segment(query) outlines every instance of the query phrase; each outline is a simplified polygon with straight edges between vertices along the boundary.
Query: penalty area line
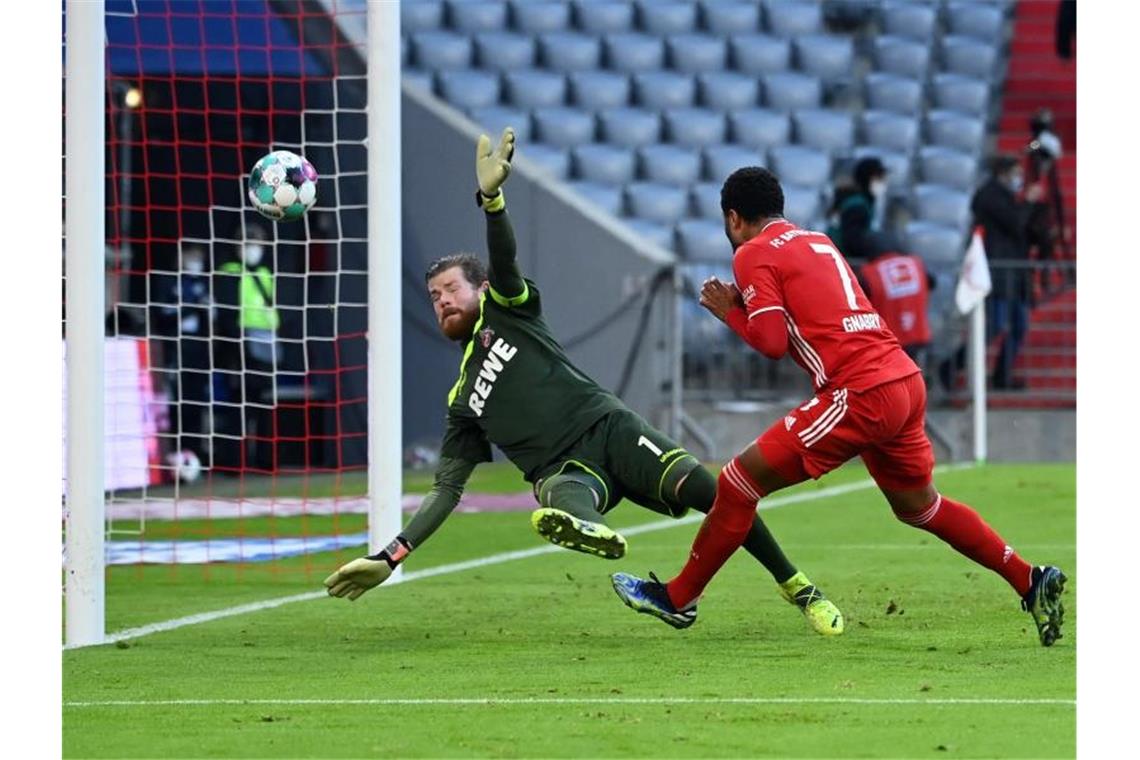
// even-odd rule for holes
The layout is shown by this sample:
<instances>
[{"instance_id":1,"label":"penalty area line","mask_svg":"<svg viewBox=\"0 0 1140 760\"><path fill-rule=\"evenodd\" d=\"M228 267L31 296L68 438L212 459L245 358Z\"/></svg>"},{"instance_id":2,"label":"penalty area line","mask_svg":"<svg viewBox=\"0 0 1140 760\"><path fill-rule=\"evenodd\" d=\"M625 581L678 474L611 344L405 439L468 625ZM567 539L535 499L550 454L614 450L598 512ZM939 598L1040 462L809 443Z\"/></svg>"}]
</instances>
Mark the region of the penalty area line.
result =
<instances>
[{"instance_id":1,"label":"penalty area line","mask_svg":"<svg viewBox=\"0 0 1140 760\"><path fill-rule=\"evenodd\" d=\"M327 593L322 590L254 602L191 615L126 629L107 635L100 644L106 645L213 621L279 607L284 605L327 597ZM551 544L528 549L500 553L461 562L446 564L415 571L405 572L389 586L544 555L568 551ZM871 478L863 480L765 499L758 504L761 511L791 504L818 500L873 488L877 486ZM704 514L694 513L678 519L665 519L623 529L622 533L627 536L638 535L694 523L703 520ZM973 468L973 462L938 466L934 469L935 474Z\"/></svg>"}]
</instances>

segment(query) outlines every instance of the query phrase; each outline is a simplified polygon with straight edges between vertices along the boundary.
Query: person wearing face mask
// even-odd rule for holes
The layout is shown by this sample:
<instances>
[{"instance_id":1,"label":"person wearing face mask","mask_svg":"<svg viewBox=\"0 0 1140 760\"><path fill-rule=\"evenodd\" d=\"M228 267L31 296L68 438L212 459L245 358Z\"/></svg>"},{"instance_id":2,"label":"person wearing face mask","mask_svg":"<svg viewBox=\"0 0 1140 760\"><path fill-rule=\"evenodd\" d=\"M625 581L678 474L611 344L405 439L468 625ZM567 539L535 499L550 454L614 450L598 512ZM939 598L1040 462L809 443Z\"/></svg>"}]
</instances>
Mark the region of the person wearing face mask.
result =
<instances>
[{"instance_id":1,"label":"person wearing face mask","mask_svg":"<svg viewBox=\"0 0 1140 760\"><path fill-rule=\"evenodd\" d=\"M1066 224L1064 203L1058 168L1058 162L1064 153L1060 139L1054 131L1053 113L1045 107L1036 112L1029 124L1032 137L1025 149L1026 184L1030 186L1041 185L1041 198L1033 203L1029 226L1029 246L1037 248L1040 258L1052 258L1058 255L1066 260L1072 259L1071 230Z\"/></svg>"},{"instance_id":2,"label":"person wearing face mask","mask_svg":"<svg viewBox=\"0 0 1140 760\"><path fill-rule=\"evenodd\" d=\"M832 210L836 220L828 230L829 236L846 258L869 259L875 257L873 233L879 229L886 201L887 179L887 169L878 157L870 156L860 160L854 165L853 173L854 187L836 191L836 202Z\"/></svg>"}]
</instances>

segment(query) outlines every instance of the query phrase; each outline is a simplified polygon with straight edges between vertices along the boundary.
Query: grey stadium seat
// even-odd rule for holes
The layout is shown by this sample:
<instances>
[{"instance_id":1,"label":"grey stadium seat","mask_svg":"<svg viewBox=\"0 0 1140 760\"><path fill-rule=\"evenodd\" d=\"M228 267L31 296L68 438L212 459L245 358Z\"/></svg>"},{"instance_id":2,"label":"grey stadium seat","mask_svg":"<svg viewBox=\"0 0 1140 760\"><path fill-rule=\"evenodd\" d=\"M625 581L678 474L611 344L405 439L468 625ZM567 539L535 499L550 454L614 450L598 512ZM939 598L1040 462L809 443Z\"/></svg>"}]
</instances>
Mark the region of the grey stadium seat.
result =
<instances>
[{"instance_id":1,"label":"grey stadium seat","mask_svg":"<svg viewBox=\"0 0 1140 760\"><path fill-rule=\"evenodd\" d=\"M914 117L883 111L870 110L863 113L859 119L864 142L904 153L912 153L919 142L919 121Z\"/></svg>"},{"instance_id":2,"label":"grey stadium seat","mask_svg":"<svg viewBox=\"0 0 1140 760\"><path fill-rule=\"evenodd\" d=\"M820 3L783 0L764 0L763 4L766 28L773 34L786 37L821 32L823 27L822 7Z\"/></svg>"},{"instance_id":3,"label":"grey stadium seat","mask_svg":"<svg viewBox=\"0 0 1140 760\"><path fill-rule=\"evenodd\" d=\"M941 55L944 69L948 71L989 80L995 76L998 53L995 45L966 36L958 35L947 35L941 39Z\"/></svg>"},{"instance_id":4,"label":"grey stadium seat","mask_svg":"<svg viewBox=\"0 0 1140 760\"><path fill-rule=\"evenodd\" d=\"M691 2L678 2L667 0L637 0L637 14L640 28L649 33L660 35L673 34L690 31L696 27L697 13L697 6Z\"/></svg>"},{"instance_id":5,"label":"grey stadium seat","mask_svg":"<svg viewBox=\"0 0 1140 760\"><path fill-rule=\"evenodd\" d=\"M565 2L560 2L552 0L547 2L538 2L534 0L511 0L510 7L513 28L529 34L535 34L565 30L570 26L570 5Z\"/></svg>"},{"instance_id":6,"label":"grey stadium seat","mask_svg":"<svg viewBox=\"0 0 1140 760\"><path fill-rule=\"evenodd\" d=\"M440 0L418 0L414 2L403 2L400 9L400 21L401 31L406 34L437 29L443 25L444 13L444 3Z\"/></svg>"},{"instance_id":7,"label":"grey stadium seat","mask_svg":"<svg viewBox=\"0 0 1140 760\"><path fill-rule=\"evenodd\" d=\"M854 48L852 37L847 35L817 34L805 34L795 38L793 45L798 70L819 77L830 82L851 78L853 74Z\"/></svg>"},{"instance_id":8,"label":"grey stadium seat","mask_svg":"<svg viewBox=\"0 0 1140 760\"><path fill-rule=\"evenodd\" d=\"M970 194L941 185L923 183L912 186L912 197L916 214L919 219L953 227L960 231L964 230L970 219Z\"/></svg>"},{"instance_id":9,"label":"grey stadium seat","mask_svg":"<svg viewBox=\"0 0 1140 760\"><path fill-rule=\"evenodd\" d=\"M503 75L505 101L512 105L523 108L551 107L564 104L566 97L566 78L561 74L536 69L508 72Z\"/></svg>"},{"instance_id":10,"label":"grey stadium seat","mask_svg":"<svg viewBox=\"0 0 1140 760\"><path fill-rule=\"evenodd\" d=\"M935 144L954 148L976 155L981 151L985 138L985 124L982 119L953 111L939 110L932 110L927 113L926 122L926 132L928 140Z\"/></svg>"},{"instance_id":11,"label":"grey stadium seat","mask_svg":"<svg viewBox=\"0 0 1140 760\"><path fill-rule=\"evenodd\" d=\"M720 71L701 74L697 76L699 99L704 106L721 110L755 107L759 101L759 83L756 78L732 71Z\"/></svg>"},{"instance_id":12,"label":"grey stadium seat","mask_svg":"<svg viewBox=\"0 0 1140 760\"><path fill-rule=\"evenodd\" d=\"M572 102L579 107L592 110L629 105L631 98L632 90L629 74L599 70L591 71L574 72L568 75Z\"/></svg>"},{"instance_id":13,"label":"grey stadium seat","mask_svg":"<svg viewBox=\"0 0 1140 760\"><path fill-rule=\"evenodd\" d=\"M957 35L965 35L985 40L996 40L1002 33L1005 19L1003 9L993 5L968 2L951 2L946 9L947 24L950 31Z\"/></svg>"},{"instance_id":14,"label":"grey stadium seat","mask_svg":"<svg viewBox=\"0 0 1140 760\"><path fill-rule=\"evenodd\" d=\"M791 46L790 41L762 34L749 33L732 35L729 40L730 54L733 67L744 74L759 75L787 70L791 63Z\"/></svg>"},{"instance_id":15,"label":"grey stadium seat","mask_svg":"<svg viewBox=\"0 0 1140 760\"><path fill-rule=\"evenodd\" d=\"M663 39L639 33L611 33L605 36L606 63L608 68L632 73L662 69L665 61L665 49Z\"/></svg>"},{"instance_id":16,"label":"grey stadium seat","mask_svg":"<svg viewBox=\"0 0 1140 760\"><path fill-rule=\"evenodd\" d=\"M905 37L890 35L882 35L875 38L873 52L875 68L879 71L920 80L926 78L930 65L930 49L928 45Z\"/></svg>"},{"instance_id":17,"label":"grey stadium seat","mask_svg":"<svg viewBox=\"0 0 1140 760\"><path fill-rule=\"evenodd\" d=\"M674 250L674 229L671 223L664 223L642 218L627 218L622 220L639 236L668 250Z\"/></svg>"},{"instance_id":18,"label":"grey stadium seat","mask_svg":"<svg viewBox=\"0 0 1140 760\"><path fill-rule=\"evenodd\" d=\"M487 134L497 137L508 126L512 127L515 131L517 143L530 143L532 133L530 115L524 110L510 107L498 106L471 109L470 116Z\"/></svg>"},{"instance_id":19,"label":"grey stadium seat","mask_svg":"<svg viewBox=\"0 0 1140 760\"><path fill-rule=\"evenodd\" d=\"M706 219L686 219L677 225L678 250L686 259L698 261L731 261L734 251L725 234L723 223Z\"/></svg>"},{"instance_id":20,"label":"grey stadium seat","mask_svg":"<svg viewBox=\"0 0 1140 760\"><path fill-rule=\"evenodd\" d=\"M807 147L793 145L777 146L769 150L769 168L773 171L783 184L788 184L819 188L830 183L831 173L831 160L827 153Z\"/></svg>"},{"instance_id":21,"label":"grey stadium seat","mask_svg":"<svg viewBox=\"0 0 1140 760\"><path fill-rule=\"evenodd\" d=\"M480 67L484 69L496 69L502 71L511 71L530 68L534 65L536 54L536 46L533 37L508 32L497 31L478 33L475 37L476 58Z\"/></svg>"},{"instance_id":22,"label":"grey stadium seat","mask_svg":"<svg viewBox=\"0 0 1140 760\"><path fill-rule=\"evenodd\" d=\"M576 26L584 31L596 34L601 34L628 31L633 28L634 14L634 6L627 0L613 0L606 2L597 2L593 0L577 0L574 4L574 14Z\"/></svg>"},{"instance_id":23,"label":"grey stadium seat","mask_svg":"<svg viewBox=\"0 0 1140 760\"><path fill-rule=\"evenodd\" d=\"M506 28L507 18L507 4L502 0L448 0L448 12L449 26L454 30L467 33L472 33Z\"/></svg>"},{"instance_id":24,"label":"grey stadium seat","mask_svg":"<svg viewBox=\"0 0 1140 760\"><path fill-rule=\"evenodd\" d=\"M765 106L779 110L788 110L819 107L822 100L822 84L819 78L794 72L769 73L763 77L763 97Z\"/></svg>"},{"instance_id":25,"label":"grey stadium seat","mask_svg":"<svg viewBox=\"0 0 1140 760\"><path fill-rule=\"evenodd\" d=\"M578 146L572 149L575 175L581 180L614 185L624 184L634 180L636 165L636 157L632 149L599 143Z\"/></svg>"},{"instance_id":26,"label":"grey stadium seat","mask_svg":"<svg viewBox=\"0 0 1140 760\"><path fill-rule=\"evenodd\" d=\"M827 151L833 154L849 152L855 143L855 128L853 116L847 111L824 109L802 109L794 112L792 117L797 143Z\"/></svg>"},{"instance_id":27,"label":"grey stadium seat","mask_svg":"<svg viewBox=\"0 0 1140 760\"><path fill-rule=\"evenodd\" d=\"M500 83L498 73L476 70L453 70L440 72L436 79L441 97L458 108L467 109L497 105L500 97Z\"/></svg>"},{"instance_id":28,"label":"grey stadium seat","mask_svg":"<svg viewBox=\"0 0 1140 760\"><path fill-rule=\"evenodd\" d=\"M784 206L784 217L799 226L807 228L815 219L819 213L821 200L819 187L806 187L784 183L783 188L785 201Z\"/></svg>"},{"instance_id":29,"label":"grey stadium seat","mask_svg":"<svg viewBox=\"0 0 1140 760\"><path fill-rule=\"evenodd\" d=\"M872 145L861 145L854 148L851 155L853 163L863 158L873 156L879 158L888 171L888 194L894 197L904 197L908 191L911 177L911 159L909 153L898 152Z\"/></svg>"},{"instance_id":30,"label":"grey stadium seat","mask_svg":"<svg viewBox=\"0 0 1140 760\"><path fill-rule=\"evenodd\" d=\"M978 161L974 155L943 146L925 146L919 150L918 161L922 182L941 184L960 190L971 191L975 189L978 170Z\"/></svg>"},{"instance_id":31,"label":"grey stadium seat","mask_svg":"<svg viewBox=\"0 0 1140 760\"><path fill-rule=\"evenodd\" d=\"M635 182L625 186L629 213L634 216L665 224L672 224L685 217L687 208L687 192L685 188L671 185L648 182Z\"/></svg>"},{"instance_id":32,"label":"grey stadium seat","mask_svg":"<svg viewBox=\"0 0 1140 760\"><path fill-rule=\"evenodd\" d=\"M606 142L627 147L635 147L660 142L661 134L661 118L657 112L631 107L620 107L601 110L598 115L601 136Z\"/></svg>"},{"instance_id":33,"label":"grey stadium seat","mask_svg":"<svg viewBox=\"0 0 1140 760\"><path fill-rule=\"evenodd\" d=\"M929 266L958 266L964 258L965 250L964 237L962 231L953 227L922 221L910 221L905 228L905 239L908 252L918 255Z\"/></svg>"},{"instance_id":34,"label":"grey stadium seat","mask_svg":"<svg viewBox=\"0 0 1140 760\"><path fill-rule=\"evenodd\" d=\"M620 216L624 213L624 193L621 187L586 181L577 181L568 183L574 190L611 215Z\"/></svg>"},{"instance_id":35,"label":"grey stadium seat","mask_svg":"<svg viewBox=\"0 0 1140 760\"><path fill-rule=\"evenodd\" d=\"M700 182L692 185L690 191L692 203L692 212L699 217L723 222L723 214L720 204L720 197L722 182Z\"/></svg>"},{"instance_id":36,"label":"grey stadium seat","mask_svg":"<svg viewBox=\"0 0 1140 760\"><path fill-rule=\"evenodd\" d=\"M701 159L698 150L667 144L655 144L641 147L637 152L639 159L640 177L646 181L672 185L688 185L700 179Z\"/></svg>"},{"instance_id":37,"label":"grey stadium seat","mask_svg":"<svg viewBox=\"0 0 1140 760\"><path fill-rule=\"evenodd\" d=\"M735 145L728 144L707 146L703 151L705 162L705 176L708 181L722 183L733 172L742 167L749 166L763 166L765 162L763 157L758 151Z\"/></svg>"},{"instance_id":38,"label":"grey stadium seat","mask_svg":"<svg viewBox=\"0 0 1140 760\"><path fill-rule=\"evenodd\" d=\"M534 163L551 176L557 179L567 179L570 171L570 161L568 149L534 143L529 143L516 148L517 154L523 158Z\"/></svg>"},{"instance_id":39,"label":"grey stadium seat","mask_svg":"<svg viewBox=\"0 0 1140 760\"><path fill-rule=\"evenodd\" d=\"M635 99L640 106L652 109L672 108L692 106L695 102L696 92L695 78L691 75L670 71L647 71L633 75Z\"/></svg>"},{"instance_id":40,"label":"grey stadium seat","mask_svg":"<svg viewBox=\"0 0 1140 760\"><path fill-rule=\"evenodd\" d=\"M734 142L761 150L766 150L771 147L788 143L791 139L791 118L786 112L760 108L733 110L729 115L730 133Z\"/></svg>"},{"instance_id":41,"label":"grey stadium seat","mask_svg":"<svg viewBox=\"0 0 1140 760\"><path fill-rule=\"evenodd\" d=\"M937 19L937 10L930 4L907 2L883 2L880 18L882 30L887 34L904 36L924 42L929 41L933 36Z\"/></svg>"},{"instance_id":42,"label":"grey stadium seat","mask_svg":"<svg viewBox=\"0 0 1140 760\"><path fill-rule=\"evenodd\" d=\"M601 62L601 42L597 37L573 32L553 32L540 35L540 45L543 64L548 69L565 72L597 69Z\"/></svg>"},{"instance_id":43,"label":"grey stadium seat","mask_svg":"<svg viewBox=\"0 0 1140 760\"><path fill-rule=\"evenodd\" d=\"M919 81L887 73L874 73L866 75L864 82L867 107L871 109L884 110L911 115L916 115L921 112L923 104L923 87Z\"/></svg>"},{"instance_id":44,"label":"grey stadium seat","mask_svg":"<svg viewBox=\"0 0 1140 760\"><path fill-rule=\"evenodd\" d=\"M724 70L727 62L727 44L723 38L710 35L687 33L672 35L667 38L667 48L671 68L678 71L695 73Z\"/></svg>"},{"instance_id":45,"label":"grey stadium seat","mask_svg":"<svg viewBox=\"0 0 1140 760\"><path fill-rule=\"evenodd\" d=\"M467 37L444 31L428 31L412 34L413 54L414 63L421 69L464 69L469 67L472 61L473 45Z\"/></svg>"},{"instance_id":46,"label":"grey stadium seat","mask_svg":"<svg viewBox=\"0 0 1140 760\"><path fill-rule=\"evenodd\" d=\"M700 108L667 109L664 114L666 137L670 143L691 147L700 147L705 145L721 143L725 141L727 129L726 120L723 112Z\"/></svg>"},{"instance_id":47,"label":"grey stadium seat","mask_svg":"<svg viewBox=\"0 0 1140 760\"><path fill-rule=\"evenodd\" d=\"M937 108L961 112L985 117L988 110L990 89L988 83L983 80L954 73L942 73L934 76L932 83L933 101Z\"/></svg>"},{"instance_id":48,"label":"grey stadium seat","mask_svg":"<svg viewBox=\"0 0 1140 760\"><path fill-rule=\"evenodd\" d=\"M725 35L750 32L760 30L760 8L755 2L734 0L703 0L700 4L703 28L714 34Z\"/></svg>"},{"instance_id":49,"label":"grey stadium seat","mask_svg":"<svg viewBox=\"0 0 1140 760\"><path fill-rule=\"evenodd\" d=\"M404 68L401 74L402 81L407 82L413 86L431 93L434 85L434 76L432 72L409 68Z\"/></svg>"},{"instance_id":50,"label":"grey stadium seat","mask_svg":"<svg viewBox=\"0 0 1140 760\"><path fill-rule=\"evenodd\" d=\"M532 115L536 139L543 143L559 147L571 147L594 142L596 130L596 122L593 113L574 108L560 106L535 108Z\"/></svg>"}]
</instances>

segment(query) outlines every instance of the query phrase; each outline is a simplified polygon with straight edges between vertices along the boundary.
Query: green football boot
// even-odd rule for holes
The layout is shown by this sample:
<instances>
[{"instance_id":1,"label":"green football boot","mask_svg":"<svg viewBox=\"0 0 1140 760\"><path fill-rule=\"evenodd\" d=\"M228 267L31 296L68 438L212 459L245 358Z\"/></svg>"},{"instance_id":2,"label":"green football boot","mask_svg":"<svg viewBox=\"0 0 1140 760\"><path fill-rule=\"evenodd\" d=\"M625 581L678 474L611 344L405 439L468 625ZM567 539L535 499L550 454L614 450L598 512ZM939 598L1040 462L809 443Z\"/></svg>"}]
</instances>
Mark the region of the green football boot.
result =
<instances>
[{"instance_id":1,"label":"green football boot","mask_svg":"<svg viewBox=\"0 0 1140 760\"><path fill-rule=\"evenodd\" d=\"M842 634L844 630L844 618L839 609L801 572L797 572L794 576L779 585L780 592L784 599L799 608L815 631L823 636L834 636Z\"/></svg>"},{"instance_id":2,"label":"green football boot","mask_svg":"<svg viewBox=\"0 0 1140 760\"><path fill-rule=\"evenodd\" d=\"M533 511L531 519L532 525L539 535L550 542L562 547L610 559L619 559L625 555L627 544L625 539L618 533L604 524L580 519L569 513L555 508L545 507Z\"/></svg>"}]
</instances>

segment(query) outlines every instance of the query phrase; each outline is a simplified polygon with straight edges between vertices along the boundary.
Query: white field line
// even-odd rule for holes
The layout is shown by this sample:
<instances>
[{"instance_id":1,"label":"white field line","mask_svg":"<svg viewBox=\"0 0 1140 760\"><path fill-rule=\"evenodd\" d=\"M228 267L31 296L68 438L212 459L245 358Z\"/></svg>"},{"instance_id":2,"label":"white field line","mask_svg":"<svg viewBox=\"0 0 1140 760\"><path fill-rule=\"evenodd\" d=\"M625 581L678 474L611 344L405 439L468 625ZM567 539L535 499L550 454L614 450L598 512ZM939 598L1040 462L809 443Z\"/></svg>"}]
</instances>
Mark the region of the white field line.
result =
<instances>
[{"instance_id":1,"label":"white field line","mask_svg":"<svg viewBox=\"0 0 1140 760\"><path fill-rule=\"evenodd\" d=\"M630 697L488 698L401 698L357 699L224 699L141 700L72 701L63 703L64 708L113 707L213 706L502 706L529 705L831 705L905 705L938 706L970 705L999 706L1054 705L1071 707L1076 705L1076 699L1023 698L859 698L829 697L659 697Z\"/></svg>"},{"instance_id":2,"label":"white field line","mask_svg":"<svg viewBox=\"0 0 1140 760\"><path fill-rule=\"evenodd\" d=\"M122 630L106 636L103 643L110 644L184 627L273 608L292 603L327 597L325 591L314 591L230 607ZM560 547L548 544L530 549L506 552L457 563L447 564L405 573L399 582L403 583L563 551ZM762 500L758 509L765 510L796 503L818 500L877 487L870 478L859 481ZM622 529L623 536L637 535L698 522L705 516L695 512L679 519L667 519ZM946 465L934 468L936 473L972 468L972 463Z\"/></svg>"}]
</instances>

